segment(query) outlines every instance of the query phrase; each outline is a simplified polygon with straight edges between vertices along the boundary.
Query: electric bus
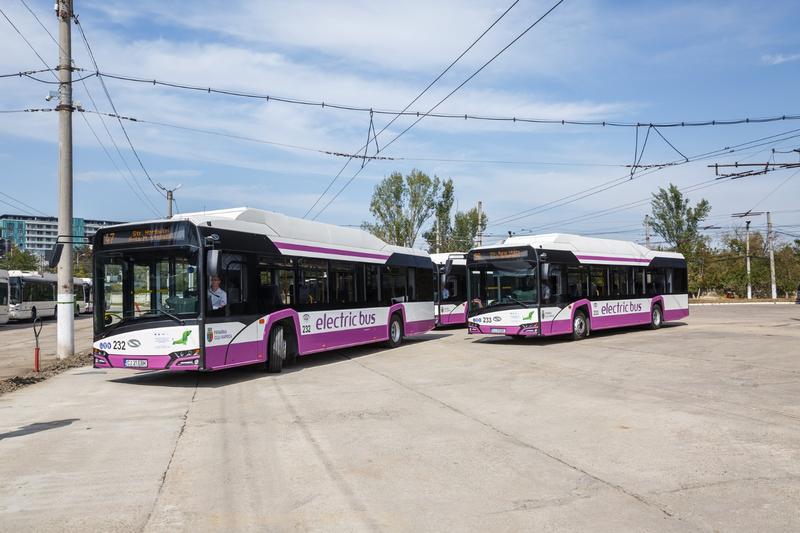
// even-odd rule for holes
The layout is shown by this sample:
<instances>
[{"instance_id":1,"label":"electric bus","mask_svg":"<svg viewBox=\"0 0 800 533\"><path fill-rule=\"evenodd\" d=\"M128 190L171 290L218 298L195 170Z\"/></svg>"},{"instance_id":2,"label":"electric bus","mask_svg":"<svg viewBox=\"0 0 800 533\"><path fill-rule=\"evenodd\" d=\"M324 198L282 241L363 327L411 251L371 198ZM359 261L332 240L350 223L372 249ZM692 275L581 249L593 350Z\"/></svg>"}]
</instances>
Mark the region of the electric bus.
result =
<instances>
[{"instance_id":1,"label":"electric bus","mask_svg":"<svg viewBox=\"0 0 800 533\"><path fill-rule=\"evenodd\" d=\"M469 310L468 333L525 337L559 335L571 335L574 340L582 339L595 330L638 325L647 325L656 330L665 321L679 320L688 316L687 268L684 257L678 253L650 250L632 242L594 238L565 234L547 234L543 235L510 237L501 244L476 248L470 251L467 257Z\"/></svg>"},{"instance_id":2,"label":"electric bus","mask_svg":"<svg viewBox=\"0 0 800 533\"><path fill-rule=\"evenodd\" d=\"M94 326L93 363L96 368L195 370L209 371L260 363L267 371L278 372L298 356L380 341L394 348L407 336L422 334L434 328L433 299L433 264L425 251L390 245L361 229L339 227L255 209L237 208L177 215L171 219L102 227L94 237Z\"/></svg>"},{"instance_id":3,"label":"electric bus","mask_svg":"<svg viewBox=\"0 0 800 533\"><path fill-rule=\"evenodd\" d=\"M466 254L462 253L441 253L439 254L431 254L431 259L434 265L435 287L435 314L437 326L460 325L465 325L467 317L467 287Z\"/></svg>"},{"instance_id":4,"label":"electric bus","mask_svg":"<svg viewBox=\"0 0 800 533\"><path fill-rule=\"evenodd\" d=\"M9 273L9 319L14 320L56 317L56 297L57 275L49 273L25 272L12 269Z\"/></svg>"},{"instance_id":5,"label":"electric bus","mask_svg":"<svg viewBox=\"0 0 800 533\"><path fill-rule=\"evenodd\" d=\"M8 271L4 270L0 270L0 324L4 324L8 322L9 318L8 316L9 308L9 278Z\"/></svg>"}]
</instances>

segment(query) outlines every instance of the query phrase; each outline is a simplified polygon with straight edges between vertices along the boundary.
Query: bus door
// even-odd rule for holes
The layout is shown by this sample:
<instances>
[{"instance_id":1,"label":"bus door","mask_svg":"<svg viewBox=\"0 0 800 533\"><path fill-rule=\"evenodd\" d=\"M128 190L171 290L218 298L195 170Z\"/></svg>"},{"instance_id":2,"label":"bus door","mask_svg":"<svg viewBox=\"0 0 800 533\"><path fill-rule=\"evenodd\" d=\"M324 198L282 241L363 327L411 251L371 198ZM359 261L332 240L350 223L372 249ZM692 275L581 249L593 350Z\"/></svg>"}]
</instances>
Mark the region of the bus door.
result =
<instances>
[{"instance_id":1,"label":"bus door","mask_svg":"<svg viewBox=\"0 0 800 533\"><path fill-rule=\"evenodd\" d=\"M259 324L253 280L249 276L254 270L249 263L250 259L244 254L223 253L219 278L207 279L206 298L206 366L212 368L227 365L258 361L260 352L264 361L261 334L263 327Z\"/></svg>"}]
</instances>

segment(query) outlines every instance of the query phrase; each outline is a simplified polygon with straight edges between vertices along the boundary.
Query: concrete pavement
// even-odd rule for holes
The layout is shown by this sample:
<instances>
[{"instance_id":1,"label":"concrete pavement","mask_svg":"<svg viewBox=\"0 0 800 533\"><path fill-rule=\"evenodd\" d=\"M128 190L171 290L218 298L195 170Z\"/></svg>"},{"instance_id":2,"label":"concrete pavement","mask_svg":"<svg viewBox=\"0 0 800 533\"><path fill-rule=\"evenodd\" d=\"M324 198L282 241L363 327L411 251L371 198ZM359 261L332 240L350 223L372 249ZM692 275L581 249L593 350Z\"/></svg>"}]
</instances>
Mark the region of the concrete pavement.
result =
<instances>
[{"instance_id":1,"label":"concrete pavement","mask_svg":"<svg viewBox=\"0 0 800 533\"><path fill-rule=\"evenodd\" d=\"M309 357L289 372L273 376L245 368L213 374L152 374L77 369L0 398L0 531L326 530L745 531L797 531L800 527L800 306L739 306L695 308L686 323L652 331L638 329L596 334L578 344L564 340L528 341L470 337L461 330L438 331L391 351L372 346Z\"/></svg>"},{"instance_id":2,"label":"concrete pavement","mask_svg":"<svg viewBox=\"0 0 800 533\"><path fill-rule=\"evenodd\" d=\"M35 339L32 328L32 320L10 322L0 326L0 379L21 375L33 370L33 366ZM40 363L43 368L46 364L56 360L56 334L57 324L55 319L44 319L39 341L40 345ZM76 352L84 352L91 349L93 331L91 315L82 315L75 320L75 346Z\"/></svg>"}]
</instances>

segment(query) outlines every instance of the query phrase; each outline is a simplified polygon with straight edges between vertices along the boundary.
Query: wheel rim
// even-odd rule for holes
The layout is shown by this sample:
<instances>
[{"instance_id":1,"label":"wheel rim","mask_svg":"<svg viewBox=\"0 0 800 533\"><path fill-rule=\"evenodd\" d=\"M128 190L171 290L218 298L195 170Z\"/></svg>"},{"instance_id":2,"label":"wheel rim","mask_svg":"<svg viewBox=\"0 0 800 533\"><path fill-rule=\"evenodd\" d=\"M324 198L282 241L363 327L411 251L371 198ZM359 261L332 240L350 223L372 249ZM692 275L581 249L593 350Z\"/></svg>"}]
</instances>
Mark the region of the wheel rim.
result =
<instances>
[{"instance_id":1,"label":"wheel rim","mask_svg":"<svg viewBox=\"0 0 800 533\"><path fill-rule=\"evenodd\" d=\"M273 338L272 349L272 354L279 357L281 359L285 359L286 351L286 342L285 344L283 329L281 328L276 331Z\"/></svg>"},{"instance_id":2,"label":"wheel rim","mask_svg":"<svg viewBox=\"0 0 800 533\"><path fill-rule=\"evenodd\" d=\"M574 321L574 328L575 332L578 336L582 336L585 332L585 322L582 315L578 315Z\"/></svg>"},{"instance_id":3,"label":"wheel rim","mask_svg":"<svg viewBox=\"0 0 800 533\"><path fill-rule=\"evenodd\" d=\"M400 338L400 327L399 322L395 320L395 321L392 322L391 331L391 337L394 343L395 342L399 342Z\"/></svg>"},{"instance_id":4,"label":"wheel rim","mask_svg":"<svg viewBox=\"0 0 800 533\"><path fill-rule=\"evenodd\" d=\"M653 323L658 327L661 323L661 313L660 308L656 307L653 312Z\"/></svg>"}]
</instances>

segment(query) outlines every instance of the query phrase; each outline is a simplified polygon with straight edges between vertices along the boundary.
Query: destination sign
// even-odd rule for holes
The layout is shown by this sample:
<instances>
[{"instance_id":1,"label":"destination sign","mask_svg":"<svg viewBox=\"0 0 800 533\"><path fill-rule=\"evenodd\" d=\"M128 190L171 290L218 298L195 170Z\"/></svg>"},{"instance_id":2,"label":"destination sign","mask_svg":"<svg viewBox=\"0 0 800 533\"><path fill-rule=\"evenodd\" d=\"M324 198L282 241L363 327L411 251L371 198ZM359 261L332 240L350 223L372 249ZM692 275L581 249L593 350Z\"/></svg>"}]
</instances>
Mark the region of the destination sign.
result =
<instances>
[{"instance_id":1,"label":"destination sign","mask_svg":"<svg viewBox=\"0 0 800 533\"><path fill-rule=\"evenodd\" d=\"M472 257L474 261L486 261L510 259L527 259L529 256L529 250L524 248L502 248L500 249L478 250L472 251Z\"/></svg>"},{"instance_id":2,"label":"destination sign","mask_svg":"<svg viewBox=\"0 0 800 533\"><path fill-rule=\"evenodd\" d=\"M117 230L105 232L102 236L102 242L104 246L132 244L138 244L174 242L183 241L186 235L185 226L158 226L155 225L136 228L124 228Z\"/></svg>"}]
</instances>

